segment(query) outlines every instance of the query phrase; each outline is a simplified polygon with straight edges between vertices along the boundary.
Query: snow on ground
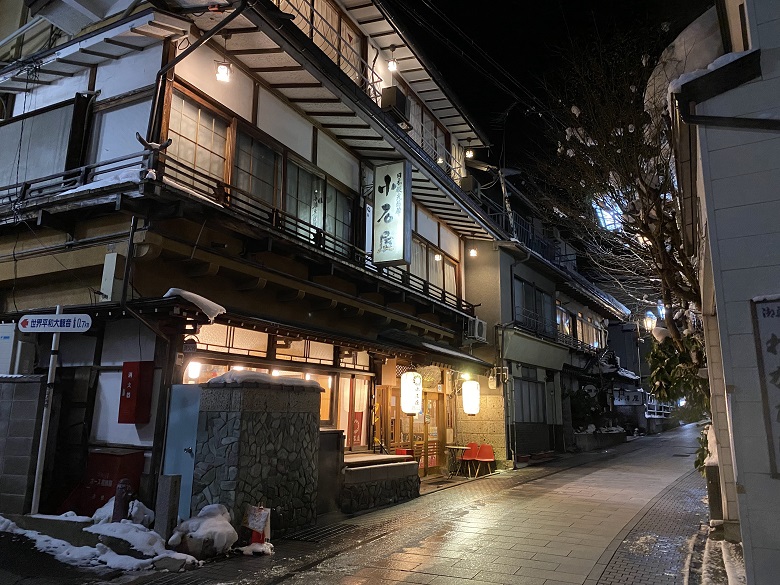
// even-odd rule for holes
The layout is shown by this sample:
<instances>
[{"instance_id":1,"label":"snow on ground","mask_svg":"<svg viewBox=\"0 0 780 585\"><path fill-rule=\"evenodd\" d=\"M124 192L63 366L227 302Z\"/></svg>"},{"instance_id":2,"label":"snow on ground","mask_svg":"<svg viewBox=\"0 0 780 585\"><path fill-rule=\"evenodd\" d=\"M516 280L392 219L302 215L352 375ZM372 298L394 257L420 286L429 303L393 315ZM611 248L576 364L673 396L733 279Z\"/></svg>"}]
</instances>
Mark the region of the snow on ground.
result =
<instances>
[{"instance_id":1,"label":"snow on ground","mask_svg":"<svg viewBox=\"0 0 780 585\"><path fill-rule=\"evenodd\" d=\"M238 536L230 521L230 515L226 507L221 504L212 504L204 507L196 517L181 522L177 527L168 542L170 546L179 546L185 538L194 538L204 541L209 540L218 554L225 552L238 540Z\"/></svg>"},{"instance_id":2,"label":"snow on ground","mask_svg":"<svg viewBox=\"0 0 780 585\"><path fill-rule=\"evenodd\" d=\"M242 551L243 555L250 556L256 554L267 554L269 555L274 553L274 549L273 545L269 541L264 543L252 543L244 547L240 547L236 550Z\"/></svg>"},{"instance_id":3,"label":"snow on ground","mask_svg":"<svg viewBox=\"0 0 780 585\"><path fill-rule=\"evenodd\" d=\"M131 556L118 554L104 544L98 543L95 547L83 546L75 546L63 540L57 539L33 530L25 530L20 528L13 522L0 515L0 531L12 533L32 540L36 549L53 556L59 561L73 566L89 568L106 568L128 571L150 569L158 561L165 558L172 558L180 560L185 564L201 564L193 557L165 549L164 541L158 534L141 525L125 520L120 523L100 523L84 529L95 534L120 538L130 543L131 547L149 557L140 559ZM61 516L50 516L59 520L72 521L75 517L81 520L90 518L78 517L71 512Z\"/></svg>"},{"instance_id":4,"label":"snow on ground","mask_svg":"<svg viewBox=\"0 0 780 585\"><path fill-rule=\"evenodd\" d=\"M708 538L706 542L702 563L702 576L701 585L745 585L746 581L744 561L741 545L719 540Z\"/></svg>"}]
</instances>

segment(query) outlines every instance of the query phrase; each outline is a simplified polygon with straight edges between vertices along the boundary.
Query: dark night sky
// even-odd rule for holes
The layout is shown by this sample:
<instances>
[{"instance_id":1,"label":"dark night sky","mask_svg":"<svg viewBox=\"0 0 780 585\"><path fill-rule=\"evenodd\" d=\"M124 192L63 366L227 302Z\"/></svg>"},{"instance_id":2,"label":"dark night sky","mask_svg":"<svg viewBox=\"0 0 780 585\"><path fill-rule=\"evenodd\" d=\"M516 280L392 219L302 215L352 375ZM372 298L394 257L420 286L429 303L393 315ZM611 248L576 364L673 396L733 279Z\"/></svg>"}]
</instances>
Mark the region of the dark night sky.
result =
<instances>
[{"instance_id":1,"label":"dark night sky","mask_svg":"<svg viewBox=\"0 0 780 585\"><path fill-rule=\"evenodd\" d=\"M572 44L585 43L597 37L608 43L612 35L652 28L660 31L662 22L668 23L668 42L712 4L711 0L544 0L540 2L509 0L476 1L472 0L385 0L413 43L419 45L463 105L467 113L487 134L493 145L489 152L477 152L477 157L495 163L499 162L502 140L507 144L506 164L523 164L523 142L530 133L539 132L532 119L526 91L539 96L539 80L554 81L561 72L564 52L571 51ZM491 57L523 87L519 87L486 62L479 49ZM501 87L502 83L525 100L512 108L508 117L502 116L517 100ZM472 46L444 18L450 19L472 41ZM478 65L469 62L471 57L478 61Z\"/></svg>"}]
</instances>

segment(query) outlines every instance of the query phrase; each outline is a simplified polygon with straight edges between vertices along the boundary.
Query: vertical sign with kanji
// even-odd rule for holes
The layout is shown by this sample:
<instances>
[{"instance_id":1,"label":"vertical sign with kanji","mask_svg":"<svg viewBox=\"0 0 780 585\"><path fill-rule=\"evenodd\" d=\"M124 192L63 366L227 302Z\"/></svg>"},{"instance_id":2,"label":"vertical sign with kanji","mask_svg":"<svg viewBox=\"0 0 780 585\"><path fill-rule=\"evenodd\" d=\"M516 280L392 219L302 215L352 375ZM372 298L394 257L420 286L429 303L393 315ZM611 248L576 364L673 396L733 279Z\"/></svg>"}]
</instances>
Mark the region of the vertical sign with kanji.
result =
<instances>
[{"instance_id":1,"label":"vertical sign with kanji","mask_svg":"<svg viewBox=\"0 0 780 585\"><path fill-rule=\"evenodd\" d=\"M751 305L753 316L758 363L766 428L768 437L771 475L776 478L780 478L778 471L778 462L780 462L780 296L772 299L754 299Z\"/></svg>"},{"instance_id":2,"label":"vertical sign with kanji","mask_svg":"<svg viewBox=\"0 0 780 585\"><path fill-rule=\"evenodd\" d=\"M411 165L407 160L376 167L374 175L374 201L372 223L373 240L372 255L373 263L377 265L388 265L411 264L411 214L412 210Z\"/></svg>"}]
</instances>

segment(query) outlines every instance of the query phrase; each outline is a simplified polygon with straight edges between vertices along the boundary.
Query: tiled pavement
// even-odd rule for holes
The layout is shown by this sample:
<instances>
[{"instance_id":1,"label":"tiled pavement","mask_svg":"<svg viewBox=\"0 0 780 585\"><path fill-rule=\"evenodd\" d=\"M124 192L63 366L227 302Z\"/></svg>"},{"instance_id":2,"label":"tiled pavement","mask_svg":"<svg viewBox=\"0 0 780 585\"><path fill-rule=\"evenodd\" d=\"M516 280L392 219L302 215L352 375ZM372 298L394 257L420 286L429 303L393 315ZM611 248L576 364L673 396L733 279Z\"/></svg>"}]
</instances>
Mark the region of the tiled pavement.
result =
<instances>
[{"instance_id":1,"label":"tiled pavement","mask_svg":"<svg viewBox=\"0 0 780 585\"><path fill-rule=\"evenodd\" d=\"M704 482L700 475L690 472L699 429L691 425L662 435L641 438L608 451L564 457L547 465L498 474L444 489L406 503L338 522L337 534L313 543L299 540L275 540L277 554L270 557L242 557L211 563L199 570L176 574L150 574L131 580L136 585L262 585L279 583L368 585L404 582L437 585L477 585L496 582L508 585L594 585L683 583L688 541L706 518L703 506Z\"/></svg>"}]
</instances>

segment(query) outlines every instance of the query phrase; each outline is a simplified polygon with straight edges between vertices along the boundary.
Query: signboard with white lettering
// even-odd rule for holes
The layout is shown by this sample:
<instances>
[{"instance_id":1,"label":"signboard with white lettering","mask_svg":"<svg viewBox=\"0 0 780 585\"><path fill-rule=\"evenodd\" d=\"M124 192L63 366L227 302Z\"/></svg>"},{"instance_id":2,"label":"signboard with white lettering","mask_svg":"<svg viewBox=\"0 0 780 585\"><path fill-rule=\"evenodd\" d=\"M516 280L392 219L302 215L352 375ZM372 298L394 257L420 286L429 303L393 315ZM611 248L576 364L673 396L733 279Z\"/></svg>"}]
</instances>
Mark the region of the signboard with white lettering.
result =
<instances>
[{"instance_id":1,"label":"signboard with white lettering","mask_svg":"<svg viewBox=\"0 0 780 585\"><path fill-rule=\"evenodd\" d=\"M411 165L408 161L376 166L374 176L374 213L371 219L373 236L372 259L375 265L390 265L411 264L411 214L412 210Z\"/></svg>"},{"instance_id":2,"label":"signboard with white lettering","mask_svg":"<svg viewBox=\"0 0 780 585\"><path fill-rule=\"evenodd\" d=\"M770 472L773 478L780 478L780 472L777 467L780 462L780 296L773 298L754 299L751 304L760 382L761 384L764 419L769 449L770 463Z\"/></svg>"},{"instance_id":3,"label":"signboard with white lettering","mask_svg":"<svg viewBox=\"0 0 780 585\"><path fill-rule=\"evenodd\" d=\"M90 329L92 322L91 316L86 314L43 314L41 315L24 315L18 323L18 327L21 332L34 333L83 333Z\"/></svg>"}]
</instances>

